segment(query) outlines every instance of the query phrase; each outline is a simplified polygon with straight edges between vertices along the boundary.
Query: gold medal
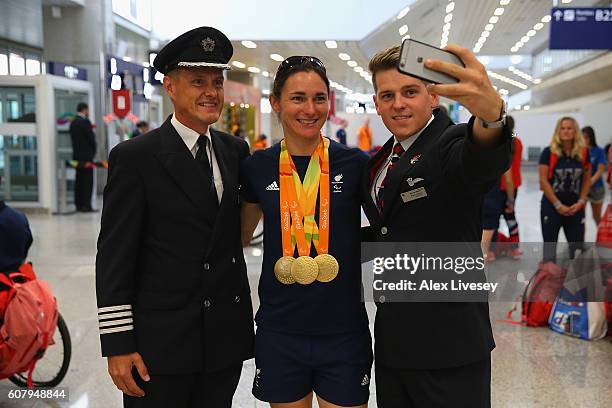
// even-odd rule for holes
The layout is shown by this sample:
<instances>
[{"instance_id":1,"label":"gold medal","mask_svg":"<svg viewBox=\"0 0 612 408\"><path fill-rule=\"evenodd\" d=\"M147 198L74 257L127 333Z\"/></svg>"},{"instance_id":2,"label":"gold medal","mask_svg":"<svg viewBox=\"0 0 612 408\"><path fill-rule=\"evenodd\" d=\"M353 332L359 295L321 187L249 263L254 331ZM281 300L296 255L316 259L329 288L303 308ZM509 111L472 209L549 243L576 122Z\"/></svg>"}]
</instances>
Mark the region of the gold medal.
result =
<instances>
[{"instance_id":1,"label":"gold medal","mask_svg":"<svg viewBox=\"0 0 612 408\"><path fill-rule=\"evenodd\" d=\"M282 283L287 285L292 284L296 282L294 278L292 277L291 272L291 267L295 260L295 258L288 256L284 256L275 262L274 271L275 275L278 281Z\"/></svg>"},{"instance_id":2,"label":"gold medal","mask_svg":"<svg viewBox=\"0 0 612 408\"><path fill-rule=\"evenodd\" d=\"M321 254L314 258L314 259L318 266L319 272L317 278L318 281L326 283L331 281L338 275L339 269L339 265L336 259L332 255L326 254Z\"/></svg>"},{"instance_id":3,"label":"gold medal","mask_svg":"<svg viewBox=\"0 0 612 408\"><path fill-rule=\"evenodd\" d=\"M301 256L292 263L291 268L291 275L295 281L301 284L305 285L310 284L316 280L318 275L318 266L314 259L308 256Z\"/></svg>"}]
</instances>

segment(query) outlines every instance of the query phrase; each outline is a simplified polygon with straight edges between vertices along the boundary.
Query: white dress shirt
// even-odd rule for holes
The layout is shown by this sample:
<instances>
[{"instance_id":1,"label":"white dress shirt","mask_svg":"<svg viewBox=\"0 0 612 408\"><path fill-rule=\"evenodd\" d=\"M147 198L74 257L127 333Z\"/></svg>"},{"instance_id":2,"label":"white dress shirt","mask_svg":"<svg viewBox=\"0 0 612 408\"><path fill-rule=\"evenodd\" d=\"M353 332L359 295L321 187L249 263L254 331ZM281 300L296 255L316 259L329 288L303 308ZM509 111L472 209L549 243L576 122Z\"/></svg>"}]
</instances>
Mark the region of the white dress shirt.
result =
<instances>
[{"instance_id":1,"label":"white dress shirt","mask_svg":"<svg viewBox=\"0 0 612 408\"><path fill-rule=\"evenodd\" d=\"M171 119L171 123L188 148L195 160L195 156L199 149L199 146L197 142L200 135L199 133L179 122L175 115L173 114ZM212 140L209 128L204 135L209 139L207 155L212 168L213 175L213 179L217 193L218 202L220 203L223 193L223 183L221 174L212 144Z\"/></svg>"},{"instance_id":2,"label":"white dress shirt","mask_svg":"<svg viewBox=\"0 0 612 408\"><path fill-rule=\"evenodd\" d=\"M377 193L381 186L386 176L389 165L391 163L392 151L391 152L384 163L379 169L374 179L374 183L372 183L371 194L372 200L377 204ZM399 142L402 146L405 153L434 119L433 113L426 125L419 131L413 135ZM398 141L394 135L394 146Z\"/></svg>"}]
</instances>

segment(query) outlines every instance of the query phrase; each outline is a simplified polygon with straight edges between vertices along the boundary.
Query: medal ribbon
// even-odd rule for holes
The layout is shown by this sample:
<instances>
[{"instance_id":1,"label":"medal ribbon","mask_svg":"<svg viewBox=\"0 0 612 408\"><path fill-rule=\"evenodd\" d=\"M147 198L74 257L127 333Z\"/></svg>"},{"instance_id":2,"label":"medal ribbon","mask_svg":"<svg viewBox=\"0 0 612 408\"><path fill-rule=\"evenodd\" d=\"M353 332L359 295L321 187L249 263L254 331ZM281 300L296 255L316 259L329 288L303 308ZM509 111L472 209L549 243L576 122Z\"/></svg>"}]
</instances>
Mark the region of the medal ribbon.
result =
<instances>
[{"instance_id":1,"label":"medal ribbon","mask_svg":"<svg viewBox=\"0 0 612 408\"><path fill-rule=\"evenodd\" d=\"M303 183L300 179L294 163L288 152L285 141L281 141L281 152L279 160L280 186L280 201L283 256L293 256L295 244L297 244L299 256L310 256L311 241L315 244L318 254L327 253L329 236L329 197L330 193L329 180L329 140L321 136L321 140L310 160ZM317 193L319 193L320 222L321 226L317 226L315 219Z\"/></svg>"}]
</instances>

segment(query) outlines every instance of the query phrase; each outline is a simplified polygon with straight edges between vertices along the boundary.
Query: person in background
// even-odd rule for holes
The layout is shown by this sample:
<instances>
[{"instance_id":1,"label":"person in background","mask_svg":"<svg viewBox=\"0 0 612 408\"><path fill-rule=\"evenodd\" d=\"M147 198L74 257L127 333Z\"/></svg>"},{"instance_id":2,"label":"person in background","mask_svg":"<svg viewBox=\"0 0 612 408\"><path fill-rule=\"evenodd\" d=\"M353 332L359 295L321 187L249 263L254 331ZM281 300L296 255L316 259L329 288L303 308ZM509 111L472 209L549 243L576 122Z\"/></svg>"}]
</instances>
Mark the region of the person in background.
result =
<instances>
[{"instance_id":1,"label":"person in background","mask_svg":"<svg viewBox=\"0 0 612 408\"><path fill-rule=\"evenodd\" d=\"M544 244L543 262L556 261L556 244L562 226L569 245L570 256L573 260L576 250L581 248L584 241L585 227L584 221L585 215L585 207L591 182L590 162L577 121L571 117L562 117L557 123L549 146L544 149L541 155L539 163L539 173L540 187L543 192L541 203L541 226Z\"/></svg>"},{"instance_id":2,"label":"person in background","mask_svg":"<svg viewBox=\"0 0 612 408\"><path fill-rule=\"evenodd\" d=\"M504 173L499 181L485 196L483 202L483 207L482 224L483 230L481 244L485 257L488 262L492 262L496 259L496 255L500 250L515 259L521 258L522 253L518 247L519 238L518 225L514 211L517 189L517 185L521 185L520 167L522 150L522 143L517 137L513 137L511 168ZM499 221L500 215L503 215L508 227L510 245L497 247L495 251L491 249L491 242L501 242L498 230L500 222ZM514 135L514 120L511 116L507 116L507 125L509 132Z\"/></svg>"},{"instance_id":3,"label":"person in background","mask_svg":"<svg viewBox=\"0 0 612 408\"><path fill-rule=\"evenodd\" d=\"M250 149L250 142L245 131L241 129L240 129L233 135L240 139L244 141L249 147Z\"/></svg>"},{"instance_id":4,"label":"person in background","mask_svg":"<svg viewBox=\"0 0 612 408\"><path fill-rule=\"evenodd\" d=\"M148 122L144 121L140 121L136 124L136 128L132 133L131 137L133 138L144 134L148 132L149 130L149 126Z\"/></svg>"},{"instance_id":5,"label":"person in background","mask_svg":"<svg viewBox=\"0 0 612 408\"><path fill-rule=\"evenodd\" d=\"M0 200L0 272L9 272L18 270L20 266L24 263L33 240L32 235L28 221L25 215L5 204L5 202ZM2 183L2 176L0 176L0 186Z\"/></svg>"},{"instance_id":6,"label":"person in background","mask_svg":"<svg viewBox=\"0 0 612 408\"><path fill-rule=\"evenodd\" d=\"M86 103L81 102L77 106L77 114L70 126L70 134L72 143L73 155L73 159L81 163L93 161L96 153L96 140L92 125L88 117L89 109ZM90 168L77 167L75 184L74 199L77 212L94 212L92 205L93 182L94 170Z\"/></svg>"},{"instance_id":7,"label":"person in background","mask_svg":"<svg viewBox=\"0 0 612 408\"><path fill-rule=\"evenodd\" d=\"M509 233L510 250L508 255L517 260L522 254L519 248L519 228L515 212L518 189L522 185L521 170L521 165L523 146L519 137L514 134L513 141L511 168L502 176L501 181L500 188L502 192L502 201L503 209L502 214L506 222ZM507 124L510 131L514 133L515 122L513 116L507 116Z\"/></svg>"},{"instance_id":8,"label":"person in background","mask_svg":"<svg viewBox=\"0 0 612 408\"><path fill-rule=\"evenodd\" d=\"M253 145L253 151L265 149L267 146L267 137L266 135L262 133L258 138Z\"/></svg>"},{"instance_id":9,"label":"person in background","mask_svg":"<svg viewBox=\"0 0 612 408\"><path fill-rule=\"evenodd\" d=\"M371 150L372 146L372 131L369 125L369 118L366 118L363 125L359 128L358 135L358 145L361 150L367 153Z\"/></svg>"},{"instance_id":10,"label":"person in background","mask_svg":"<svg viewBox=\"0 0 612 408\"><path fill-rule=\"evenodd\" d=\"M482 232L481 245L483 253L487 262L493 262L496 258L495 252L491 248L491 243L497 230L498 230L500 222L499 222L501 214L504 212L504 205L503 194L500 188L500 184L498 181L485 195L483 200L482 221Z\"/></svg>"},{"instance_id":11,"label":"person in background","mask_svg":"<svg viewBox=\"0 0 612 408\"><path fill-rule=\"evenodd\" d=\"M582 133L586 147L589 149L589 155L591 167L591 186L588 194L588 198L590 202L593 216L596 226L598 226L601 220L602 207L605 195L605 189L602 175L604 174L606 167L606 156L604 150L597 145L594 129L590 126L582 127Z\"/></svg>"},{"instance_id":12,"label":"person in background","mask_svg":"<svg viewBox=\"0 0 612 408\"><path fill-rule=\"evenodd\" d=\"M346 130L345 130L348 125L348 123L346 120L342 120L341 125L341 127L337 130L336 134L336 138L338 142L339 143L346 146L347 144L347 135Z\"/></svg>"},{"instance_id":13,"label":"person in background","mask_svg":"<svg viewBox=\"0 0 612 408\"><path fill-rule=\"evenodd\" d=\"M608 168L606 179L609 188L612 190L612 166L609 165ZM608 163L612 163L612 149L609 149L610 145L609 143L608 145L606 145L605 153L607 158L608 158Z\"/></svg>"}]
</instances>

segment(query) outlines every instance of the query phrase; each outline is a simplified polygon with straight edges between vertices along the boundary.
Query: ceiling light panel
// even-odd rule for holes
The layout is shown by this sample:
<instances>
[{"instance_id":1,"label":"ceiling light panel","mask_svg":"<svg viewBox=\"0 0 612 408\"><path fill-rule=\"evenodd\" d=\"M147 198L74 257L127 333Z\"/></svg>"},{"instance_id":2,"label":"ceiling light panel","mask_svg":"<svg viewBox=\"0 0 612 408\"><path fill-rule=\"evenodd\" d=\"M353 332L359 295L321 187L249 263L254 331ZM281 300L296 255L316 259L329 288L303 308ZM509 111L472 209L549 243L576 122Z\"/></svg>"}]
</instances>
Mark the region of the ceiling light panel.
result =
<instances>
[{"instance_id":1,"label":"ceiling light panel","mask_svg":"<svg viewBox=\"0 0 612 408\"><path fill-rule=\"evenodd\" d=\"M489 18L488 23L484 27L484 29L480 37L477 42L474 46L472 50L474 53L478 53L484 45L490 35L494 31L495 26L499 21L500 17L505 11L504 7L496 7L494 11L493 10L493 15ZM510 4L511 0L500 0L499 6L506 6Z\"/></svg>"},{"instance_id":2,"label":"ceiling light panel","mask_svg":"<svg viewBox=\"0 0 612 408\"><path fill-rule=\"evenodd\" d=\"M257 46L255 42L246 40L247 41L241 41L241 43L244 47L252 49L256 48Z\"/></svg>"},{"instance_id":3,"label":"ceiling light panel","mask_svg":"<svg viewBox=\"0 0 612 408\"><path fill-rule=\"evenodd\" d=\"M453 12L455 9L455 1L450 1L445 7L446 14L444 18L444 22L440 44L440 48L443 48L447 46L451 28L452 27L451 23L453 19Z\"/></svg>"},{"instance_id":4,"label":"ceiling light panel","mask_svg":"<svg viewBox=\"0 0 612 408\"><path fill-rule=\"evenodd\" d=\"M523 46L543 28L546 23L550 22L551 18L550 15L545 15L540 21L534 24L533 29L528 30L514 46L510 48L510 52L515 53L519 51Z\"/></svg>"},{"instance_id":5,"label":"ceiling light panel","mask_svg":"<svg viewBox=\"0 0 612 408\"><path fill-rule=\"evenodd\" d=\"M516 81L503 75L495 73L496 72L491 71L487 71L489 77L496 79L503 82L514 86L520 89L524 90L528 89L528 86L522 82Z\"/></svg>"},{"instance_id":6,"label":"ceiling light panel","mask_svg":"<svg viewBox=\"0 0 612 408\"><path fill-rule=\"evenodd\" d=\"M407 8L402 9L398 14L396 18L399 20L406 16L410 10L410 7L405 7Z\"/></svg>"}]
</instances>

